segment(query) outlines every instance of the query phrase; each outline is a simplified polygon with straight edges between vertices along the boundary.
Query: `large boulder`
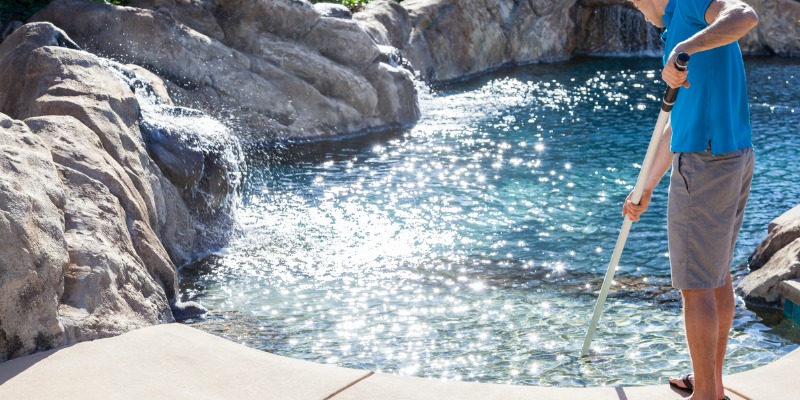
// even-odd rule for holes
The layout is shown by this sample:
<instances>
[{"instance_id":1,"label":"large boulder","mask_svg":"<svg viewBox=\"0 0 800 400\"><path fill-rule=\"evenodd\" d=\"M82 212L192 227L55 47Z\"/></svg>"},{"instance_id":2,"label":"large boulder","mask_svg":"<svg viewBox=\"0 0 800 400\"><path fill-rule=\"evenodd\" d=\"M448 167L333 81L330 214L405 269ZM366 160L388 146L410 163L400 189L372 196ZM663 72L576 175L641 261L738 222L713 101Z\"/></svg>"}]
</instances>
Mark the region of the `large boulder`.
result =
<instances>
[{"instance_id":1,"label":"large boulder","mask_svg":"<svg viewBox=\"0 0 800 400\"><path fill-rule=\"evenodd\" d=\"M0 244L0 342L0 362L32 352L65 344L65 329L57 317L62 296L64 292L64 278L63 271L69 261L64 228L64 207L67 201L66 189L58 177L57 169L49 150L39 138L21 121L13 120L0 112Z\"/></svg>"},{"instance_id":2,"label":"large boulder","mask_svg":"<svg viewBox=\"0 0 800 400\"><path fill-rule=\"evenodd\" d=\"M78 0L56 0L32 19L51 22L62 28L83 48L125 63L142 65L167 80L173 98L179 104L201 109L225 120L249 144L257 145L277 139L295 137L317 137L407 125L416 121L419 114L412 74L400 67L389 64L382 66L381 50L368 33L352 20L322 16L310 3L299 0L252 1L238 0L216 0L211 7L208 2L197 0L136 0L133 5L146 8L123 7ZM367 71L383 70L392 75L395 85L377 89L366 76ZM396 109L378 106L387 103L400 104L409 109Z\"/></svg>"},{"instance_id":3,"label":"large boulder","mask_svg":"<svg viewBox=\"0 0 800 400\"><path fill-rule=\"evenodd\" d=\"M800 10L800 3L796 0L744 0L751 5L759 16L759 24L739 41L745 54L769 55L776 54L781 56L800 57Z\"/></svg>"},{"instance_id":4,"label":"large boulder","mask_svg":"<svg viewBox=\"0 0 800 400\"><path fill-rule=\"evenodd\" d=\"M568 59L572 54L575 44L573 32L575 24L570 10L576 0L536 0L532 1L494 0L459 1L454 0L407 0L401 3L403 11L385 1L367 5L362 16L357 13L354 18L378 41L401 49L421 78L434 83L458 79L505 65Z\"/></svg>"},{"instance_id":5,"label":"large boulder","mask_svg":"<svg viewBox=\"0 0 800 400\"><path fill-rule=\"evenodd\" d=\"M748 262L751 272L737 285L737 289L747 300L755 302L775 302L779 299L778 284L785 280L800 278L800 204L769 223L767 236L751 255Z\"/></svg>"},{"instance_id":6,"label":"large boulder","mask_svg":"<svg viewBox=\"0 0 800 400\"><path fill-rule=\"evenodd\" d=\"M168 162L156 163L139 125L147 123L158 126L158 118L166 118L171 111L161 83L151 85L131 69L79 50L63 31L48 23L24 24L0 45L0 147L0 264L0 361L59 345L114 335L143 326L174 320L175 315L186 316L187 310L201 312L201 308L179 302L176 266L200 251L197 232L201 211L186 205L191 196L182 186L203 187L203 179L213 181L226 194L237 191L238 167L213 162L226 153L203 144L229 142L204 139L197 133L189 144L177 140L170 148L174 153L188 153L188 149L203 145L203 173L195 174L193 183L163 174ZM180 125L178 119L165 125ZM158 106L166 110L159 117Z\"/></svg>"}]
</instances>

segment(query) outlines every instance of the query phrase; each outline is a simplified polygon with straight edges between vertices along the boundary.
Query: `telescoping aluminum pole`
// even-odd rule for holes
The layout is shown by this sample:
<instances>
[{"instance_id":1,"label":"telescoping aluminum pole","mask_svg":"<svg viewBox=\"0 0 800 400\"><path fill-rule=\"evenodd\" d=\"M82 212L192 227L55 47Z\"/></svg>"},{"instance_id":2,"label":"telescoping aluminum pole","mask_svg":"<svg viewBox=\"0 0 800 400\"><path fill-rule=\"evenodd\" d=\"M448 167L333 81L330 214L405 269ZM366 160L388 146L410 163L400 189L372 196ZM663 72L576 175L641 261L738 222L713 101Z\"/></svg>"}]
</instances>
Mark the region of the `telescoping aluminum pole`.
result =
<instances>
[{"instance_id":1,"label":"telescoping aluminum pole","mask_svg":"<svg viewBox=\"0 0 800 400\"><path fill-rule=\"evenodd\" d=\"M656 151L677 96L679 88L672 88L668 86L664 94L659 115L632 195L630 200L635 204L639 204L650 169L654 160ZM599 320L625 244L632 222L626 215L615 246L599 295L581 352L582 357L587 355ZM676 68L682 71L686 69L690 58L688 54L680 53L676 61Z\"/></svg>"}]
</instances>

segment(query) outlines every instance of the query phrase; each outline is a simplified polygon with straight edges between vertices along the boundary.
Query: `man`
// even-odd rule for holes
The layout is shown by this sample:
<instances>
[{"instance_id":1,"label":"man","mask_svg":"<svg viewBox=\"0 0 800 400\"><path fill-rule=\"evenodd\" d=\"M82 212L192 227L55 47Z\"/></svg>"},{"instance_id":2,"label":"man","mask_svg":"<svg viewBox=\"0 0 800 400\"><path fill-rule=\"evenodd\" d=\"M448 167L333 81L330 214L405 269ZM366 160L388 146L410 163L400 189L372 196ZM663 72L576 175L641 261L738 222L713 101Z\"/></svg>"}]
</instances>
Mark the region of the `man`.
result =
<instances>
[{"instance_id":1,"label":"man","mask_svg":"<svg viewBox=\"0 0 800 400\"><path fill-rule=\"evenodd\" d=\"M758 18L752 8L738 0L632 0L635 7L655 26L666 28L663 80L671 87L682 87L661 141L639 205L632 204L629 194L622 212L635 222L647 208L654 189L671 165L672 170L668 200L668 239L673 286L682 291L686 334L694 375L670 380L675 386L693 388L692 400L717 400L725 398L722 377L722 368L735 308L732 284L729 270L750 187L754 163L744 65L737 41L758 23ZM681 51L691 55L688 71L681 72L674 66L677 56Z\"/></svg>"}]
</instances>

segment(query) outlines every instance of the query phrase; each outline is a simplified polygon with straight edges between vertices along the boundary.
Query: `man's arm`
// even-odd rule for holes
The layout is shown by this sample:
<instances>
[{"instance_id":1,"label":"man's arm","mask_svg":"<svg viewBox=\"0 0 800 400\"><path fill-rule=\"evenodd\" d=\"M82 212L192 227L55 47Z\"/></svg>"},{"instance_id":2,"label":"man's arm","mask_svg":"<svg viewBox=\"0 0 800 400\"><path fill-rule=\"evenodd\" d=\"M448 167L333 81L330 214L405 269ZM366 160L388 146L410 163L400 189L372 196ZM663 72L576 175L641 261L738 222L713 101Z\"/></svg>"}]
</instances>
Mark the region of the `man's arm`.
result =
<instances>
[{"instance_id":1,"label":"man's arm","mask_svg":"<svg viewBox=\"0 0 800 400\"><path fill-rule=\"evenodd\" d=\"M758 23L758 16L750 6L739 0L712 0L705 13L705 20L709 25L691 37L680 43L674 48L667 61L666 66L662 72L662 78L672 87L689 87L689 82L685 79L688 73L679 71L674 66L678 54L684 52L690 55L700 52L729 44L740 39Z\"/></svg>"},{"instance_id":2,"label":"man's arm","mask_svg":"<svg viewBox=\"0 0 800 400\"><path fill-rule=\"evenodd\" d=\"M641 214L647 210L654 190L666 172L671 166L673 158L673 154L670 150L670 145L672 133L671 124L668 123L665 128L657 147L655 157L647 178L645 182L645 186L640 201L638 205L632 203L631 199L633 192L628 195L623 206L622 216L628 215L628 218L635 222L639 220Z\"/></svg>"}]
</instances>

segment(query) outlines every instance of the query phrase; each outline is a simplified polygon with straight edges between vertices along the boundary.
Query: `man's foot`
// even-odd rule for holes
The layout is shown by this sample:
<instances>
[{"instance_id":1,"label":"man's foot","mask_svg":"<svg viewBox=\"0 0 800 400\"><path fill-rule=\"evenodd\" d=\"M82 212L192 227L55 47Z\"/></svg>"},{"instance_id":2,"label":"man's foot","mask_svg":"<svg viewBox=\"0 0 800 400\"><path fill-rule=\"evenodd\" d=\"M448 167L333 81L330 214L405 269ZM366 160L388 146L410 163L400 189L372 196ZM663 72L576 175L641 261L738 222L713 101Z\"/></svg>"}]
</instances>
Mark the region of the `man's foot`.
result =
<instances>
[{"instance_id":1,"label":"man's foot","mask_svg":"<svg viewBox=\"0 0 800 400\"><path fill-rule=\"evenodd\" d=\"M673 377L669 377L669 383L672 387L689 392L692 392L694 388L694 379L693 374L687 374L679 378Z\"/></svg>"}]
</instances>

